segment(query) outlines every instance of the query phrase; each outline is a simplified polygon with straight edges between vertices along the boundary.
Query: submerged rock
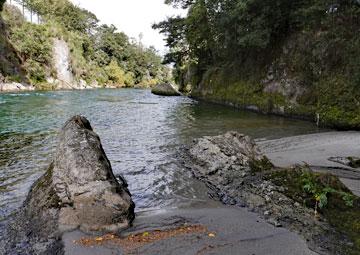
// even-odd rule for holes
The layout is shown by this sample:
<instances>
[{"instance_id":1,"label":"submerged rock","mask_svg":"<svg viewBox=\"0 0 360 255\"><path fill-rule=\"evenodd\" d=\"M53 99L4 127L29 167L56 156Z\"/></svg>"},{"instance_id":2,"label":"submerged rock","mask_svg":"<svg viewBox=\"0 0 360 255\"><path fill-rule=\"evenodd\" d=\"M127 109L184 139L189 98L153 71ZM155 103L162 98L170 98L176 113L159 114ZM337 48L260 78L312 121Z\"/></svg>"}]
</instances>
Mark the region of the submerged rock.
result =
<instances>
[{"instance_id":1,"label":"submerged rock","mask_svg":"<svg viewBox=\"0 0 360 255\"><path fill-rule=\"evenodd\" d=\"M167 96L179 96L181 95L171 84L167 83L162 83L164 84L159 84L154 87L151 92L156 95Z\"/></svg>"},{"instance_id":2,"label":"submerged rock","mask_svg":"<svg viewBox=\"0 0 360 255\"><path fill-rule=\"evenodd\" d=\"M110 163L102 147L99 136L94 132L88 120L81 116L75 116L66 122L60 133L59 142L54 160L45 174L33 185L25 202L14 223L10 225L9 236L13 239L8 245L8 251L22 251L27 250L26 254L37 254L42 253L61 254L61 235L66 231L78 229L85 231L118 231L129 227L134 218L134 205L125 180L120 177L120 182L116 179L112 171Z\"/></svg>"}]
</instances>

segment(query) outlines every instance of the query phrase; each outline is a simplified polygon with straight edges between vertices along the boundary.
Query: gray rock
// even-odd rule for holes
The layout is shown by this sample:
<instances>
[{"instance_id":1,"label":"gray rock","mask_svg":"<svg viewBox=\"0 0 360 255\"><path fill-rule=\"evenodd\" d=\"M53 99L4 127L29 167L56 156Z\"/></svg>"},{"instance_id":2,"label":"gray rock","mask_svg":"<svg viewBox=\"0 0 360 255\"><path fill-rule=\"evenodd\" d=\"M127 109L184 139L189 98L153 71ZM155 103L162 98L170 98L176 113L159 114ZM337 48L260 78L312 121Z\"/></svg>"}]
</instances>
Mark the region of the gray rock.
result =
<instances>
[{"instance_id":1,"label":"gray rock","mask_svg":"<svg viewBox=\"0 0 360 255\"><path fill-rule=\"evenodd\" d=\"M334 162L347 166L349 166L353 168L360 168L360 158L358 157L331 157L327 160Z\"/></svg>"},{"instance_id":2,"label":"gray rock","mask_svg":"<svg viewBox=\"0 0 360 255\"><path fill-rule=\"evenodd\" d=\"M0 82L0 91L31 91L35 89L33 86L26 84L19 83L17 82L1 83L1 80Z\"/></svg>"},{"instance_id":3,"label":"gray rock","mask_svg":"<svg viewBox=\"0 0 360 255\"><path fill-rule=\"evenodd\" d=\"M116 179L112 171L110 163L102 147L99 136L94 132L88 120L81 116L75 116L66 122L60 133L58 146L54 160L47 171L32 187L22 209L17 216L13 224L10 224L9 236L13 239L8 245L8 250L17 250L21 254L25 250L32 254L61 254L61 236L66 231L78 229L88 232L93 231L119 231L129 227L134 219L134 205L125 180L120 177L120 182ZM25 247L22 243L26 243Z\"/></svg>"},{"instance_id":4,"label":"gray rock","mask_svg":"<svg viewBox=\"0 0 360 255\"><path fill-rule=\"evenodd\" d=\"M206 137L196 140L193 146L189 149L190 156L196 160L197 169L200 175L212 176L216 175L223 178L228 172L236 172L236 174L245 177L250 170L249 164L251 160L261 160L263 156L257 148L254 142L250 137L234 132L229 132L224 135L212 137ZM237 171L230 171L235 169L240 169ZM223 174L216 174L220 171Z\"/></svg>"},{"instance_id":5,"label":"gray rock","mask_svg":"<svg viewBox=\"0 0 360 255\"><path fill-rule=\"evenodd\" d=\"M154 87L151 92L156 95L167 96L179 96L181 95L171 84L167 83L162 83L164 84L159 84Z\"/></svg>"},{"instance_id":6,"label":"gray rock","mask_svg":"<svg viewBox=\"0 0 360 255\"><path fill-rule=\"evenodd\" d=\"M285 189L266 179L264 171L273 171L277 168L267 169L267 166L260 170L252 166L262 166L262 162L266 162L267 158L258 150L257 146L252 139L244 135L234 132L230 132L223 135L212 137L205 137L194 141L185 154L184 161L185 167L191 170L195 177L203 181L211 190L212 197L220 200L225 204L233 204L228 201L235 201L238 206L245 206L252 212L258 213L259 216L266 218L268 222L276 227L283 227L295 232L302 236L308 243L312 250L327 254L331 252L323 252L335 250L343 244L347 240L341 238L333 231L331 226L323 220L319 221L313 217L313 209L297 204L286 195ZM233 167L240 164L240 168Z\"/></svg>"}]
</instances>

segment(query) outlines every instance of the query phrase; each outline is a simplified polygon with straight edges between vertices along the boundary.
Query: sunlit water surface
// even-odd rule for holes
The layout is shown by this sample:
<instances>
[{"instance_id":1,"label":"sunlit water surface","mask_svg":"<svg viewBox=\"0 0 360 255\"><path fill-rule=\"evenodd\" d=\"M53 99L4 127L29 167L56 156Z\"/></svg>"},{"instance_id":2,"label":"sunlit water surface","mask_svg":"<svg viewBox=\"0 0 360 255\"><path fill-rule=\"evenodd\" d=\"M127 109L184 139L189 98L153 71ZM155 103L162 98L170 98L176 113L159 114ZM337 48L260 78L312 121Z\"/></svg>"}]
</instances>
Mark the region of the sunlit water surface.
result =
<instances>
[{"instance_id":1,"label":"sunlit water surface","mask_svg":"<svg viewBox=\"0 0 360 255\"><path fill-rule=\"evenodd\" d=\"M194 180L189 172L181 167L176 156L181 145L186 145L195 138L207 135L217 135L232 130L238 131L259 139L270 139L321 131L311 123L255 114L217 105L194 101L186 97L160 97L153 95L147 90L124 89L118 90L103 90L18 93L0 94L0 223L10 216L22 204L31 185L46 169L53 157L57 141L57 132L67 119L76 114L81 114L87 117L101 138L103 146L111 162L115 175L123 175L127 181L138 211L191 206L207 199L206 190Z\"/></svg>"}]
</instances>

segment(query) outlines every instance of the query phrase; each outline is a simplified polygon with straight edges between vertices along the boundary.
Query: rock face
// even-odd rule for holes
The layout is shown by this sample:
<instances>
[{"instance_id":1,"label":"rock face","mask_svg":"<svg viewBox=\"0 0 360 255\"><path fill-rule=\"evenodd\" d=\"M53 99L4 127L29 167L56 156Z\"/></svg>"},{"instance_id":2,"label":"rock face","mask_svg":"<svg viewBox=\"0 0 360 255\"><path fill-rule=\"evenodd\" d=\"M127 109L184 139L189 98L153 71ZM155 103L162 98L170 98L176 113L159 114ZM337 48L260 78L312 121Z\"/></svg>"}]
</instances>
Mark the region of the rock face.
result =
<instances>
[{"instance_id":1,"label":"rock face","mask_svg":"<svg viewBox=\"0 0 360 255\"><path fill-rule=\"evenodd\" d=\"M70 59L70 52L69 48L67 44L64 40L60 39L54 39L53 54L53 58L54 64L57 74L57 79L61 82L58 86L59 89L72 89L72 85L74 80L71 70Z\"/></svg>"},{"instance_id":2,"label":"rock face","mask_svg":"<svg viewBox=\"0 0 360 255\"><path fill-rule=\"evenodd\" d=\"M16 235L14 242L9 250L17 250L13 247L18 247L21 252L23 248L18 246L26 238L28 244L26 249L33 249L36 254L48 251L54 255L56 250L61 250L59 240L63 232L79 228L85 231L117 231L129 227L134 218L134 205L125 180L121 178L119 183L112 172L110 163L103 149L98 135L94 132L88 120L81 116L75 116L66 122L60 133L59 142L55 158L46 173L33 185L16 222L12 225L8 235Z\"/></svg>"},{"instance_id":3,"label":"rock face","mask_svg":"<svg viewBox=\"0 0 360 255\"><path fill-rule=\"evenodd\" d=\"M179 96L181 95L172 85L168 83L163 83L165 84L159 84L154 87L151 92L156 95L167 96Z\"/></svg>"},{"instance_id":4,"label":"rock face","mask_svg":"<svg viewBox=\"0 0 360 255\"><path fill-rule=\"evenodd\" d=\"M15 91L13 92L20 91L30 91L34 90L34 87L30 85L26 85L19 83L14 82L10 83L1 83L0 81L0 91Z\"/></svg>"},{"instance_id":5,"label":"rock face","mask_svg":"<svg viewBox=\"0 0 360 255\"><path fill-rule=\"evenodd\" d=\"M195 140L193 144L189 149L189 157L186 157L186 164L197 178L204 181L214 192L213 196L217 196L225 203L234 204L239 203L255 208L259 201L263 201L263 199L258 199L258 196L252 196L252 190L246 188L245 182L250 178L252 180L252 167L263 161L272 167L272 164L261 153L254 142L250 137L234 132L229 132L223 135L211 137L205 137Z\"/></svg>"}]
</instances>

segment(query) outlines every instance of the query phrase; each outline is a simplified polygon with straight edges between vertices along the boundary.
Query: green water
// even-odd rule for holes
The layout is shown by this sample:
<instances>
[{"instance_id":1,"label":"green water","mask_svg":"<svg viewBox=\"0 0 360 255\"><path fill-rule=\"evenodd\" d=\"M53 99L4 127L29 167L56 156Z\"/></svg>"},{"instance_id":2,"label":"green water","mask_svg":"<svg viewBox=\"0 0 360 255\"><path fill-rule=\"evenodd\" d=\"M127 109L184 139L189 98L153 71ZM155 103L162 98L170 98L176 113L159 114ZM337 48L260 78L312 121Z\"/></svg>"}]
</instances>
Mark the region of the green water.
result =
<instances>
[{"instance_id":1,"label":"green water","mask_svg":"<svg viewBox=\"0 0 360 255\"><path fill-rule=\"evenodd\" d=\"M112 164L115 175L122 174L127 180L138 211L191 205L193 201L206 200L207 194L178 162L176 156L181 145L186 145L198 136L222 134L227 131L234 130L250 135L258 139L270 139L322 131L311 123L255 114L217 105L198 102L185 97L160 97L153 95L147 90L122 89L116 90L104 90L44 92L0 94L0 219L5 219L21 205L31 185L45 170L51 161L56 145L56 136L59 129L67 119L76 114L82 114L88 118L96 132L100 135L105 150Z\"/></svg>"}]
</instances>

